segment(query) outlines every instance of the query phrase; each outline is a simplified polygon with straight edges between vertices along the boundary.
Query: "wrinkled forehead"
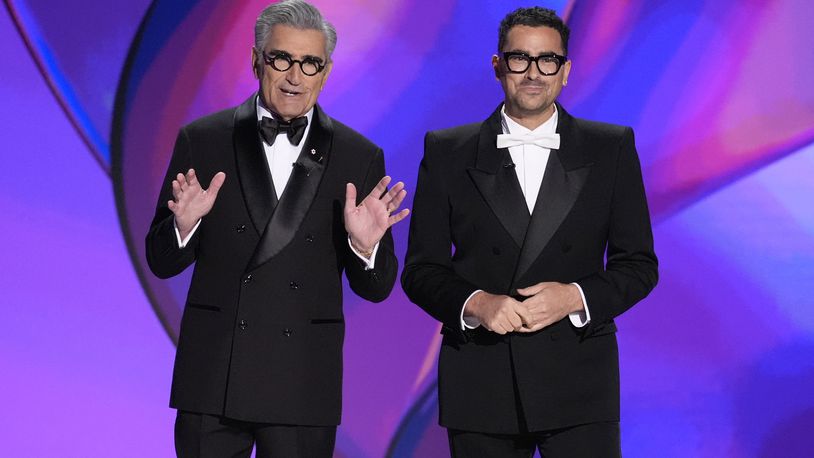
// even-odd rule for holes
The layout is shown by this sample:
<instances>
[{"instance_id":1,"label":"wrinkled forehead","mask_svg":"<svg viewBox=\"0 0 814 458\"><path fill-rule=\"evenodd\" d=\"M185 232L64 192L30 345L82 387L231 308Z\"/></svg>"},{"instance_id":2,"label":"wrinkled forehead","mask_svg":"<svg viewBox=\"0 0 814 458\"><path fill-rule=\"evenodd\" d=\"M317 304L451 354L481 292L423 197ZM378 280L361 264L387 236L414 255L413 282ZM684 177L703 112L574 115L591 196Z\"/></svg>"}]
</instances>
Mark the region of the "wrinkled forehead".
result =
<instances>
[{"instance_id":1,"label":"wrinkled forehead","mask_svg":"<svg viewBox=\"0 0 814 458\"><path fill-rule=\"evenodd\" d=\"M287 25L274 25L267 37L263 51L283 51L294 57L300 57L311 56L326 59L326 41L325 36L322 31L314 29L308 29L298 28Z\"/></svg>"}]
</instances>

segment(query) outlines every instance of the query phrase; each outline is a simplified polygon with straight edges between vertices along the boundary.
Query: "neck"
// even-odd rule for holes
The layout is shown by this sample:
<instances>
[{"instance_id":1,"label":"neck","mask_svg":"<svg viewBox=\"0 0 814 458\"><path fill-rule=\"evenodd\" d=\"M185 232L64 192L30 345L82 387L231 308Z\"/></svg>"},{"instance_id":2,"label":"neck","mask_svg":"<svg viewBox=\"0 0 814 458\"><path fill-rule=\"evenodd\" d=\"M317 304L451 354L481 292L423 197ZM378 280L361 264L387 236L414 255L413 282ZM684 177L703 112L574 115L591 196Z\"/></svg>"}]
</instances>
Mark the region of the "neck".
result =
<instances>
[{"instance_id":1,"label":"neck","mask_svg":"<svg viewBox=\"0 0 814 458\"><path fill-rule=\"evenodd\" d=\"M551 118L555 111L554 103L550 105L542 111L526 112L515 107L510 107L507 103L505 110L505 114L522 126L530 130L533 130L543 124Z\"/></svg>"}]
</instances>

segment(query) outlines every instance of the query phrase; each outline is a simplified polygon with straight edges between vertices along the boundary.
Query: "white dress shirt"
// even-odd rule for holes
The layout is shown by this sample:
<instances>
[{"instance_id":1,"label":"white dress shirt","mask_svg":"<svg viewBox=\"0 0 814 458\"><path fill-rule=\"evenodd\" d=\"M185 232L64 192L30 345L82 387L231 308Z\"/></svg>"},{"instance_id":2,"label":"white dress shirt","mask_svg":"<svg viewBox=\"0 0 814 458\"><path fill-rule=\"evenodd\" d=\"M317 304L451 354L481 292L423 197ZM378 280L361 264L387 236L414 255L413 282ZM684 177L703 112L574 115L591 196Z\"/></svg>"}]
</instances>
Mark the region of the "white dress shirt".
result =
<instances>
[{"instance_id":1,"label":"white dress shirt","mask_svg":"<svg viewBox=\"0 0 814 458\"><path fill-rule=\"evenodd\" d=\"M282 196L293 169L293 165L296 161L301 151L310 130L314 110L313 108L304 115L308 119L308 123L298 145L291 144L287 137L286 131L280 132L272 145L269 145L264 139L262 143L270 170L275 191L279 200ZM270 111L263 106L258 96L258 101L256 105L257 115L258 122L264 117L275 118Z\"/></svg>"},{"instance_id":2,"label":"white dress shirt","mask_svg":"<svg viewBox=\"0 0 814 458\"><path fill-rule=\"evenodd\" d=\"M508 148L515 167L514 168L530 214L533 213L551 150L532 144L525 144ZM505 105L501 110L502 127L504 133L516 135L543 135L556 133L558 118L558 113L556 106L553 115L545 122L533 130L524 127L505 114ZM583 327L590 322L590 315L583 290L577 283L571 283L578 288L584 307L583 311L569 313L569 319L575 327ZM461 329L475 329L481 324L476 318L463 316L466 305L473 296L483 290L477 290L468 297L461 310Z\"/></svg>"}]
</instances>

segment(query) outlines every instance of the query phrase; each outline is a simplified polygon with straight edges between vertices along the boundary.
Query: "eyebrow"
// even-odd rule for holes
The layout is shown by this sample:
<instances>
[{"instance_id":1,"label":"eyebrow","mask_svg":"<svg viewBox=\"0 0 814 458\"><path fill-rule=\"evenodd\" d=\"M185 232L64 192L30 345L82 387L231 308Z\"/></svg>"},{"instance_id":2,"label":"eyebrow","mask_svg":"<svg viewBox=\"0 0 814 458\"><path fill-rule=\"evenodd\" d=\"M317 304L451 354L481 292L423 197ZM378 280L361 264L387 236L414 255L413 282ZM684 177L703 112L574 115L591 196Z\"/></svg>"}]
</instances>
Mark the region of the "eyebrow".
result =
<instances>
[{"instance_id":1,"label":"eyebrow","mask_svg":"<svg viewBox=\"0 0 814 458\"><path fill-rule=\"evenodd\" d=\"M513 50L503 51L503 53L520 53L535 57L537 56L550 55L560 55L564 56L565 55L555 51L546 51L536 55L536 56L529 52L530 51L519 49L511 49Z\"/></svg>"},{"instance_id":2,"label":"eyebrow","mask_svg":"<svg viewBox=\"0 0 814 458\"><path fill-rule=\"evenodd\" d=\"M293 56L290 52L276 49L274 49L265 52L267 53L265 54L284 55L293 58ZM299 59L302 60L311 59L319 61L320 63L324 62L324 59L318 56L308 54Z\"/></svg>"}]
</instances>

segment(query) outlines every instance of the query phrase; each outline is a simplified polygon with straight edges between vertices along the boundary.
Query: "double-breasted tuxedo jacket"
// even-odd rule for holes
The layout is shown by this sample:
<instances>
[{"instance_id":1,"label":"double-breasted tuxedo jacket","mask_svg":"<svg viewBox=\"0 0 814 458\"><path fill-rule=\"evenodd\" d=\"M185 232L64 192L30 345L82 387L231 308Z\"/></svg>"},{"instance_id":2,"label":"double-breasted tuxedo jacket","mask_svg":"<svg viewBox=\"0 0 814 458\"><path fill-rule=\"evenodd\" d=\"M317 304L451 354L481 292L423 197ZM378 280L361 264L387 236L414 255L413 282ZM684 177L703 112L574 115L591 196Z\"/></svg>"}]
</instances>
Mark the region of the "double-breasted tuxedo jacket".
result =
<instances>
[{"instance_id":1,"label":"double-breasted tuxedo jacket","mask_svg":"<svg viewBox=\"0 0 814 458\"><path fill-rule=\"evenodd\" d=\"M196 262L182 319L174 369L170 404L173 408L248 421L305 425L335 425L340 422L342 363L344 328L341 275L344 270L353 291L367 300L378 302L389 296L398 268L389 231L381 241L373 270L365 270L363 262L351 252L342 220L346 182L355 183L361 197L367 195L384 174L383 152L376 145L315 107L310 130L283 194L277 199L260 139L254 95L241 105L194 121L180 130L146 243L147 260L153 272L162 279L175 275ZM173 215L165 203L172 198L170 184L175 174L194 168L201 183L206 185L219 170L227 175L215 203L185 248L178 248Z\"/></svg>"},{"instance_id":2,"label":"double-breasted tuxedo jacket","mask_svg":"<svg viewBox=\"0 0 814 458\"><path fill-rule=\"evenodd\" d=\"M619 378L615 318L647 295L657 282L657 266L645 194L632 129L574 118L558 105L561 149L551 151L533 214L529 214L508 149L497 149L496 136L502 132L499 108L484 122L428 133L425 139L425 154L420 166L402 284L409 298L443 324L438 379L441 424L454 429L498 433L513 433L544 430L597 421L619 421ZM576 329L567 317L535 333L498 335L481 328L463 331L460 324L461 309L468 296L478 289L517 297L517 289L546 281L580 284L591 314L591 324Z\"/></svg>"}]
</instances>

